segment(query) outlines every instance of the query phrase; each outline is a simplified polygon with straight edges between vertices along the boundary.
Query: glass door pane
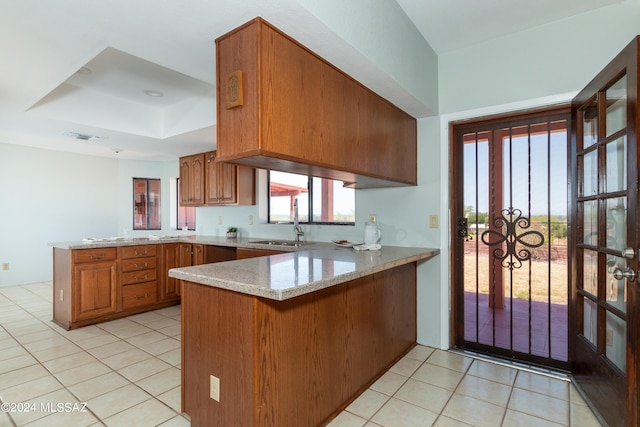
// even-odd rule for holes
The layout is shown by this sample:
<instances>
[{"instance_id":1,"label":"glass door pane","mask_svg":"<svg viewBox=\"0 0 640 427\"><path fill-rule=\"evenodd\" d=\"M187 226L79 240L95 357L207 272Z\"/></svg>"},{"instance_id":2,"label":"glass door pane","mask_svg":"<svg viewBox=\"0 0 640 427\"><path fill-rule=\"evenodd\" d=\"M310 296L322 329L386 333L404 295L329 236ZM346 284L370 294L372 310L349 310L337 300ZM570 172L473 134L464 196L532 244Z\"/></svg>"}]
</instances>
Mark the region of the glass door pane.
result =
<instances>
[{"instance_id":1,"label":"glass door pane","mask_svg":"<svg viewBox=\"0 0 640 427\"><path fill-rule=\"evenodd\" d=\"M582 156L583 162L582 181L582 196L586 197L596 195L598 192L598 152L594 150Z\"/></svg>"},{"instance_id":2,"label":"glass door pane","mask_svg":"<svg viewBox=\"0 0 640 427\"><path fill-rule=\"evenodd\" d=\"M622 136L606 144L606 170L607 174L606 185L606 191L611 192L622 191L626 190L627 175L626 164L626 136Z\"/></svg>"},{"instance_id":3,"label":"glass door pane","mask_svg":"<svg viewBox=\"0 0 640 427\"><path fill-rule=\"evenodd\" d=\"M618 131L626 128L627 119L626 115L627 95L626 96L627 91L626 76L619 80L606 90L606 135L607 137L612 135Z\"/></svg>"},{"instance_id":4,"label":"glass door pane","mask_svg":"<svg viewBox=\"0 0 640 427\"><path fill-rule=\"evenodd\" d=\"M598 111L596 98L586 105L581 111L583 121L582 122L583 135L582 144L582 148L585 149L596 143L598 139Z\"/></svg>"},{"instance_id":5,"label":"glass door pane","mask_svg":"<svg viewBox=\"0 0 640 427\"><path fill-rule=\"evenodd\" d=\"M606 213L607 235L607 248L622 251L627 245L627 214L626 197L620 197L618 198L606 199Z\"/></svg>"}]
</instances>

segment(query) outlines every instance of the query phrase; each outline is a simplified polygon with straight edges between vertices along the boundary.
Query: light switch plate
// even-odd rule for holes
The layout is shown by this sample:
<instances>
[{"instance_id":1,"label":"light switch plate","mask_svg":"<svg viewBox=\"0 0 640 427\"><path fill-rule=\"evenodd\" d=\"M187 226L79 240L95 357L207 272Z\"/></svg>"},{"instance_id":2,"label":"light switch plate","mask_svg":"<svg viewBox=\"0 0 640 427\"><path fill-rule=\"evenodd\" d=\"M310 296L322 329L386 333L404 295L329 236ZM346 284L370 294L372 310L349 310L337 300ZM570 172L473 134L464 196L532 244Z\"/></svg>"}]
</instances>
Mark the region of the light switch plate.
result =
<instances>
[{"instance_id":1,"label":"light switch plate","mask_svg":"<svg viewBox=\"0 0 640 427\"><path fill-rule=\"evenodd\" d=\"M212 375L210 375L210 398L218 402L220 401L220 379Z\"/></svg>"},{"instance_id":2,"label":"light switch plate","mask_svg":"<svg viewBox=\"0 0 640 427\"><path fill-rule=\"evenodd\" d=\"M430 215L429 218L429 227L432 228L438 228L439 224L439 220L438 215Z\"/></svg>"}]
</instances>

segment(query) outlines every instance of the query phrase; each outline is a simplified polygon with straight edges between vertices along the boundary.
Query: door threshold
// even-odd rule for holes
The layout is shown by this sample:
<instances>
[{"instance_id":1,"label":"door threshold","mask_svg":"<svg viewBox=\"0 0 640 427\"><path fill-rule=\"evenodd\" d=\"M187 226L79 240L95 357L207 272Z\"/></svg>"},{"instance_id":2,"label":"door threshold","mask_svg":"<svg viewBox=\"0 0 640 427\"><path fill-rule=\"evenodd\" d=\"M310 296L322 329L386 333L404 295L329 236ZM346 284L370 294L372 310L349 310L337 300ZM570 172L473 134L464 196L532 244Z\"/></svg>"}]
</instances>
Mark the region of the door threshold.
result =
<instances>
[{"instance_id":1,"label":"door threshold","mask_svg":"<svg viewBox=\"0 0 640 427\"><path fill-rule=\"evenodd\" d=\"M572 382L570 372L556 368L552 368L542 367L538 365L532 365L502 358L479 353L467 350L453 348L448 351L468 357L520 370L570 382Z\"/></svg>"}]
</instances>

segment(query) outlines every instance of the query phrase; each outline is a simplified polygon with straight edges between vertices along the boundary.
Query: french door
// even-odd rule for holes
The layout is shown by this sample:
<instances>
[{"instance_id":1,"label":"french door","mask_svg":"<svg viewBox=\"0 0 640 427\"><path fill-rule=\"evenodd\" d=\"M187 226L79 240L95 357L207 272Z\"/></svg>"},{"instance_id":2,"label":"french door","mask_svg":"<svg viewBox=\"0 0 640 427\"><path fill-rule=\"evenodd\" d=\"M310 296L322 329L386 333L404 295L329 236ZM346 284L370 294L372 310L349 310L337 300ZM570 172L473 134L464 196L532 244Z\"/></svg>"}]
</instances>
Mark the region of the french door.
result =
<instances>
[{"instance_id":1,"label":"french door","mask_svg":"<svg viewBox=\"0 0 640 427\"><path fill-rule=\"evenodd\" d=\"M573 278L572 283L573 357L571 367L575 382L606 422L612 426L637 426L640 422L638 411L638 333L639 311L637 281L639 244L638 235L638 111L638 39L636 38L576 96L572 113L575 129L571 146L571 172L575 202L572 208L572 220L575 230L571 238Z\"/></svg>"}]
</instances>

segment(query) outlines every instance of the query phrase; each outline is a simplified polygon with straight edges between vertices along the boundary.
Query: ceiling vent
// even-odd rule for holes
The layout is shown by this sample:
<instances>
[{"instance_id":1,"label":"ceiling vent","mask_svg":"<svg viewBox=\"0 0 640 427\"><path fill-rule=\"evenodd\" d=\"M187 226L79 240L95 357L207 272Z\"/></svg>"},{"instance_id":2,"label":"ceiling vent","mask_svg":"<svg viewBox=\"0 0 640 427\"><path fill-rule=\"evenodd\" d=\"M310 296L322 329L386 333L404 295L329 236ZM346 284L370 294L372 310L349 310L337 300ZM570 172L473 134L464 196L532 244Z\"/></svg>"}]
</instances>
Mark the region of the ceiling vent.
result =
<instances>
[{"instance_id":1,"label":"ceiling vent","mask_svg":"<svg viewBox=\"0 0 640 427\"><path fill-rule=\"evenodd\" d=\"M86 141L92 141L102 139L104 139L104 137L100 137L95 135L83 134L75 132L68 132L64 135L69 136L75 139Z\"/></svg>"}]
</instances>

